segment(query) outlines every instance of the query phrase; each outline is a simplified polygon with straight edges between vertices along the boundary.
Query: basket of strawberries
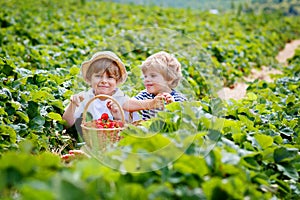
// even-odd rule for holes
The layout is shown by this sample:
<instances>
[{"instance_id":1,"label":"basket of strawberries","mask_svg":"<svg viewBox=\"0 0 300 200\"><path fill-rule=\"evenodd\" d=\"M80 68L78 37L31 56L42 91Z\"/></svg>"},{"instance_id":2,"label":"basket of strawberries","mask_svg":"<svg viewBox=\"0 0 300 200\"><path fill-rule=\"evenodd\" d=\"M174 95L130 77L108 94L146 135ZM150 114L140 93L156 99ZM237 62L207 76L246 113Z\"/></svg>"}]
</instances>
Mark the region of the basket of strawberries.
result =
<instances>
[{"instance_id":1,"label":"basket of strawberries","mask_svg":"<svg viewBox=\"0 0 300 200\"><path fill-rule=\"evenodd\" d=\"M82 124L81 124L83 136L84 142L85 140L86 147L93 151L104 151L108 149L113 147L115 143L119 141L122 137L118 134L124 129L125 121L125 117L124 112L122 108L118 102L112 97L107 95L97 95L88 102L85 107L83 112L82 119ZM87 121L87 110L90 104L97 99L104 100L109 99L115 103L120 111L120 120L113 120L109 119L109 115L107 113L103 113L99 119Z\"/></svg>"}]
</instances>

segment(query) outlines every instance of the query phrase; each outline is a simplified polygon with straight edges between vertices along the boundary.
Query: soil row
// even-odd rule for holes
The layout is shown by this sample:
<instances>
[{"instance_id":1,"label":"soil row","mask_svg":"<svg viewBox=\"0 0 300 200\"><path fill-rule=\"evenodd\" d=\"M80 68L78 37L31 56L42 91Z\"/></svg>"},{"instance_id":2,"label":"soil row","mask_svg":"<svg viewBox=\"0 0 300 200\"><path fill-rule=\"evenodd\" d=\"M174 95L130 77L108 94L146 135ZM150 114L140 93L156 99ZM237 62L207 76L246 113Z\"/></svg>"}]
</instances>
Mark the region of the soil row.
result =
<instances>
[{"instance_id":1,"label":"soil row","mask_svg":"<svg viewBox=\"0 0 300 200\"><path fill-rule=\"evenodd\" d=\"M256 79L268 81L266 82L272 82L272 75L275 74L279 74L283 73L279 70L272 68L263 66L261 69L252 69L251 72L250 76L245 77L243 78L245 82L240 82L236 83L233 88L223 87L218 93L218 94L220 98L225 100L232 99L237 99L235 100L242 99L246 94L246 90L248 86L247 82L252 82L256 80ZM276 60L284 65L286 65L288 59L293 57L295 51L300 45L300 40L295 40L288 43L286 44L284 49L276 56Z\"/></svg>"}]
</instances>

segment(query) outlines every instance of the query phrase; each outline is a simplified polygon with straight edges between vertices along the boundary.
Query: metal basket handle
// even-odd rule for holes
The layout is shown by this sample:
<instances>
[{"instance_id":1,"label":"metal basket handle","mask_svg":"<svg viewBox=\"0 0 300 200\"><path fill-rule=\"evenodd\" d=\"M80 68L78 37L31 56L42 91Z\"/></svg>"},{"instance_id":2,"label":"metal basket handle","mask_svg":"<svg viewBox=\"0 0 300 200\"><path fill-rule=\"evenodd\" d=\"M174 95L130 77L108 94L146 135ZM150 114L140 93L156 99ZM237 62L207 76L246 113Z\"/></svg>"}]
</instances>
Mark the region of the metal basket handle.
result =
<instances>
[{"instance_id":1,"label":"metal basket handle","mask_svg":"<svg viewBox=\"0 0 300 200\"><path fill-rule=\"evenodd\" d=\"M125 115L123 110L121 106L112 96L104 95L96 95L96 96L89 100L87 104L85 105L82 117L82 122L85 122L86 120L86 118L87 110L89 106L93 101L97 99L104 100L109 99L113 101L118 107L121 112L121 119L124 125L125 123Z\"/></svg>"}]
</instances>

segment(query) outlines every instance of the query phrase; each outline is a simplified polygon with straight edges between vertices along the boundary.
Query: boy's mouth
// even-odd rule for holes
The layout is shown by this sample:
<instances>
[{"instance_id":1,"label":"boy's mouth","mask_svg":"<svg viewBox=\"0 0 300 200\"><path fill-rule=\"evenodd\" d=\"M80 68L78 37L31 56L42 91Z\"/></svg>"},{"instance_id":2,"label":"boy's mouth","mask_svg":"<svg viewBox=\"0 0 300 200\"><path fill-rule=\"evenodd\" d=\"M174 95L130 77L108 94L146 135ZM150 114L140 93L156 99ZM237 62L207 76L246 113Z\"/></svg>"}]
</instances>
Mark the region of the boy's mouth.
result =
<instances>
[{"instance_id":1,"label":"boy's mouth","mask_svg":"<svg viewBox=\"0 0 300 200\"><path fill-rule=\"evenodd\" d=\"M152 84L146 84L145 87L152 87L154 85Z\"/></svg>"},{"instance_id":2,"label":"boy's mouth","mask_svg":"<svg viewBox=\"0 0 300 200\"><path fill-rule=\"evenodd\" d=\"M98 85L99 88L109 88L109 86L103 85Z\"/></svg>"}]
</instances>

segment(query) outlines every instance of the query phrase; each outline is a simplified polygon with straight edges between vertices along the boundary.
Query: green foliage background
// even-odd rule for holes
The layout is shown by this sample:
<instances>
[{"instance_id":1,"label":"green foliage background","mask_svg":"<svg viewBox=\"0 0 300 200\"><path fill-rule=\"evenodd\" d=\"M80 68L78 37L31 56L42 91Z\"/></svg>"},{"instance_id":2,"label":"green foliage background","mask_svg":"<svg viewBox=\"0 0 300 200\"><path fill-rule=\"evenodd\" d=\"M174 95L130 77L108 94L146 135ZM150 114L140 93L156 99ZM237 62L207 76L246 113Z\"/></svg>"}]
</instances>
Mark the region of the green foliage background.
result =
<instances>
[{"instance_id":1,"label":"green foliage background","mask_svg":"<svg viewBox=\"0 0 300 200\"><path fill-rule=\"evenodd\" d=\"M204 11L195 10L127 5L108 2L67 0L17 1L1 1L0 26L0 89L0 198L7 199L116 199L291 199L296 199L300 196L299 174L300 166L299 143L299 111L300 107L299 100L299 49L286 67L277 62L274 58L287 42L300 37L300 19L296 16L288 16L283 11L258 13L249 10L249 5L242 5L235 10L217 15ZM150 152L169 143L175 144L169 152L151 159L138 160L115 152L114 169L102 164L93 158L77 160L69 164L63 163L58 155L74 148L79 148L76 130L66 129L61 116L70 96L86 87L79 76L80 64L98 50L112 50L118 54L126 64L129 75L128 82L121 87L127 94L132 96L143 87L138 66L148 56L161 49L174 53L182 64L184 82L178 89L188 95L191 102L169 105L169 112L161 112L159 116L143 128L132 127L123 134L150 135L157 130L161 132L152 139L141 142L129 137L120 144L134 152ZM284 74L276 76L274 83L257 80L249 85L246 98L238 101L233 100L223 101L216 97L215 92L221 86L230 86L250 73L250 68L258 68L264 65L281 69ZM155 167L179 150L184 150L180 158L161 168ZM138 166L144 162L149 162L148 172L140 173Z\"/></svg>"},{"instance_id":2,"label":"green foliage background","mask_svg":"<svg viewBox=\"0 0 300 200\"><path fill-rule=\"evenodd\" d=\"M134 4L143 5L147 6L152 5L167 7L182 8L205 11L210 10L217 10L220 12L224 12L238 10L242 10L245 12L271 12L275 11L276 12L280 12L285 15L300 15L300 3L296 0L225 0L227 1L217 0L213 1L207 0L187 0L183 1L177 0L163 0L165 1L154 0L105 0L108 2L114 2Z\"/></svg>"}]
</instances>

